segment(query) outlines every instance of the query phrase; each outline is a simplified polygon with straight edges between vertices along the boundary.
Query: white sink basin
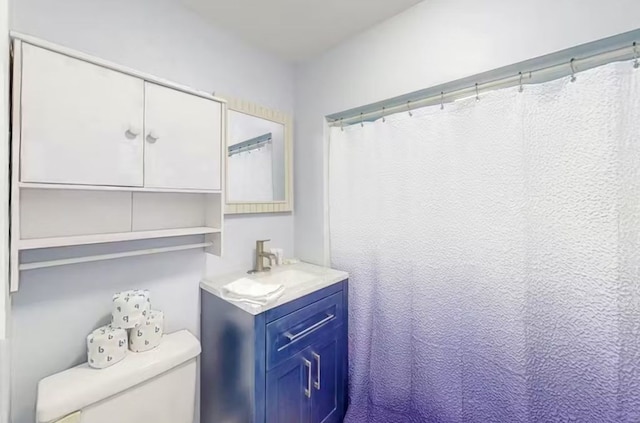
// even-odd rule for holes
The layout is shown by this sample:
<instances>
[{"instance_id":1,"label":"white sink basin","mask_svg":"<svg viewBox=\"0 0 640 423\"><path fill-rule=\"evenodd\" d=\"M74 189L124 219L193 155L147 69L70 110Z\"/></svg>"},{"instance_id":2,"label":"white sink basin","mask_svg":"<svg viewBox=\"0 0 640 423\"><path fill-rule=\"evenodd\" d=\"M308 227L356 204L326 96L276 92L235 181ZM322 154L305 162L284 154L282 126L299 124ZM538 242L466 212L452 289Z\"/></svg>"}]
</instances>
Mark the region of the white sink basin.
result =
<instances>
[{"instance_id":1,"label":"white sink basin","mask_svg":"<svg viewBox=\"0 0 640 423\"><path fill-rule=\"evenodd\" d=\"M286 270L284 271L277 271L273 273L269 273L264 275L254 275L253 278L257 281L270 284L280 284L287 288L306 283L318 278L318 275L299 270Z\"/></svg>"},{"instance_id":2,"label":"white sink basin","mask_svg":"<svg viewBox=\"0 0 640 423\"><path fill-rule=\"evenodd\" d=\"M284 291L278 299L263 306L241 302L233 302L234 305L253 315L257 315L263 312L302 297L346 279L350 276L345 272L304 263L274 267L270 272L259 274L250 275L243 271L223 276L203 280L200 285L202 289L216 296L225 299L222 293L225 285L241 278L248 278L260 283L269 284L280 284L285 287Z\"/></svg>"}]
</instances>

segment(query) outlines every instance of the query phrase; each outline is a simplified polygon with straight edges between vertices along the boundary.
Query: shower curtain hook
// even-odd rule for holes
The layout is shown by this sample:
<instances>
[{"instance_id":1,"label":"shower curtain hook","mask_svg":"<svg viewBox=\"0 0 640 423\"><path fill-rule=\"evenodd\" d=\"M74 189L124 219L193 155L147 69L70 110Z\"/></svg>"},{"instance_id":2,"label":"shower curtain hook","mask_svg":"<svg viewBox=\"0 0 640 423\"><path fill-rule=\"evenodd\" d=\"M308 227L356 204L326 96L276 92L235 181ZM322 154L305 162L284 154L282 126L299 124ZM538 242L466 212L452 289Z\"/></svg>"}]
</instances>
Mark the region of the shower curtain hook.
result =
<instances>
[{"instance_id":1,"label":"shower curtain hook","mask_svg":"<svg viewBox=\"0 0 640 423\"><path fill-rule=\"evenodd\" d=\"M364 127L363 120L363 114L361 111L360 116L360 126L363 127Z\"/></svg>"},{"instance_id":2,"label":"shower curtain hook","mask_svg":"<svg viewBox=\"0 0 640 423\"><path fill-rule=\"evenodd\" d=\"M343 119L345 118L340 118L340 128L342 132L344 132L344 128Z\"/></svg>"},{"instance_id":3,"label":"shower curtain hook","mask_svg":"<svg viewBox=\"0 0 640 423\"><path fill-rule=\"evenodd\" d=\"M575 75L576 71L575 66L575 58L572 58L570 62L571 72L571 82L575 82L577 79L577 77Z\"/></svg>"},{"instance_id":4,"label":"shower curtain hook","mask_svg":"<svg viewBox=\"0 0 640 423\"><path fill-rule=\"evenodd\" d=\"M479 93L478 83L475 83L475 88L476 98L475 96L476 101L479 101L480 100Z\"/></svg>"},{"instance_id":5,"label":"shower curtain hook","mask_svg":"<svg viewBox=\"0 0 640 423\"><path fill-rule=\"evenodd\" d=\"M521 94L524 90L523 85L523 76L522 72L519 72L519 91Z\"/></svg>"},{"instance_id":6,"label":"shower curtain hook","mask_svg":"<svg viewBox=\"0 0 640 423\"><path fill-rule=\"evenodd\" d=\"M411 110L411 101L409 101L411 100L407 101L407 105L408 113L410 117L413 117L413 114Z\"/></svg>"},{"instance_id":7,"label":"shower curtain hook","mask_svg":"<svg viewBox=\"0 0 640 423\"><path fill-rule=\"evenodd\" d=\"M633 66L636 69L640 68L640 55L638 51L638 49L637 42L633 42L633 46L634 58L635 58Z\"/></svg>"},{"instance_id":8,"label":"shower curtain hook","mask_svg":"<svg viewBox=\"0 0 640 423\"><path fill-rule=\"evenodd\" d=\"M444 110L444 93L442 90L441 95L441 105L440 109L443 110Z\"/></svg>"},{"instance_id":9,"label":"shower curtain hook","mask_svg":"<svg viewBox=\"0 0 640 423\"><path fill-rule=\"evenodd\" d=\"M384 105L382 108L382 122L385 123L386 121L386 108Z\"/></svg>"}]
</instances>

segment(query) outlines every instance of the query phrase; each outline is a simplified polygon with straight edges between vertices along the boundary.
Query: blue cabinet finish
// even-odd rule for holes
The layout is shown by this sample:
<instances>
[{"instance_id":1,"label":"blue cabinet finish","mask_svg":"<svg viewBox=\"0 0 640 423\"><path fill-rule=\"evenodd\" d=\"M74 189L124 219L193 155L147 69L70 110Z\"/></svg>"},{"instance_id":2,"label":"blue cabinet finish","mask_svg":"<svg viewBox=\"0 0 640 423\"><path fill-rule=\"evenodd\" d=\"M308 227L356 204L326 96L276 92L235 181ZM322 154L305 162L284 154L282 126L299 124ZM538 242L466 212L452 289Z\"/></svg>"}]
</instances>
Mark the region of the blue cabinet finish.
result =
<instances>
[{"instance_id":1,"label":"blue cabinet finish","mask_svg":"<svg viewBox=\"0 0 640 423\"><path fill-rule=\"evenodd\" d=\"M304 422L309 422L311 409L310 404L311 392L310 388L311 382L311 362L306 358L309 354L310 349L306 349L267 373L266 401L267 415L267 422L295 423Z\"/></svg>"},{"instance_id":2,"label":"blue cabinet finish","mask_svg":"<svg viewBox=\"0 0 640 423\"><path fill-rule=\"evenodd\" d=\"M258 315L252 315L208 292L201 290L201 338L202 344L201 367L201 423L213 423L228 421L238 423L333 423L342 421L346 410L348 352L347 339L348 281L345 280Z\"/></svg>"},{"instance_id":3,"label":"blue cabinet finish","mask_svg":"<svg viewBox=\"0 0 640 423\"><path fill-rule=\"evenodd\" d=\"M344 340L341 334L343 328L339 327L334 336L317 343L311 347L311 352L315 369L315 373L313 377L313 387L311 421L313 423L329 423L340 422L344 416L342 412L344 405L344 397L346 387L341 384L344 378L342 365L341 361L344 350Z\"/></svg>"}]
</instances>

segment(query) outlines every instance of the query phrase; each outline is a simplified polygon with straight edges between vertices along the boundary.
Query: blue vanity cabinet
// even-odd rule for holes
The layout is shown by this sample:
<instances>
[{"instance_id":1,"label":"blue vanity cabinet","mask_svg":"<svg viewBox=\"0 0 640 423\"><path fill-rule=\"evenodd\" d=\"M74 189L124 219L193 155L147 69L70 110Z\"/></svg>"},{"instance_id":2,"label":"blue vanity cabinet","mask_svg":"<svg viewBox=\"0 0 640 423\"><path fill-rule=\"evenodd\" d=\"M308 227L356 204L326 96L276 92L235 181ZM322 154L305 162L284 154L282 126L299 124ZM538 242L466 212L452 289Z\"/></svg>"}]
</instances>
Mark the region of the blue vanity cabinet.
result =
<instances>
[{"instance_id":1,"label":"blue vanity cabinet","mask_svg":"<svg viewBox=\"0 0 640 423\"><path fill-rule=\"evenodd\" d=\"M342 355L344 351L342 335L343 327L339 326L332 336L329 332L326 338L314 343L309 347L296 354L267 373L267 423L326 423L341 422L344 415L344 402L345 386L343 385L345 369L342 364Z\"/></svg>"},{"instance_id":2,"label":"blue vanity cabinet","mask_svg":"<svg viewBox=\"0 0 640 423\"><path fill-rule=\"evenodd\" d=\"M237 423L333 423L342 421L346 410L348 352L347 339L348 281L345 280L257 315L253 315L205 290L201 291L202 308L201 327L202 354L201 359L201 423L217 423L227 421Z\"/></svg>"}]
</instances>

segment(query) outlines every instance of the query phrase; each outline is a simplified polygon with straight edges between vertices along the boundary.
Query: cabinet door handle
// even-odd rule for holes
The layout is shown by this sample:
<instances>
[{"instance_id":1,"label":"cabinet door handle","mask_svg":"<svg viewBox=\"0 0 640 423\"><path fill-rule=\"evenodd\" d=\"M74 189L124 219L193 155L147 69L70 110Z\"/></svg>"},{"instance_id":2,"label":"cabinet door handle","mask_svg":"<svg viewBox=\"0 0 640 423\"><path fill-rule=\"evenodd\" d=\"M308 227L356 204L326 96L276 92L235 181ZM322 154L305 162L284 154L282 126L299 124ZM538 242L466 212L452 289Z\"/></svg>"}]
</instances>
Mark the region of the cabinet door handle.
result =
<instances>
[{"instance_id":1,"label":"cabinet door handle","mask_svg":"<svg viewBox=\"0 0 640 423\"><path fill-rule=\"evenodd\" d=\"M150 143L154 143L159 139L159 135L154 131L150 131L148 135L147 136L147 141Z\"/></svg>"},{"instance_id":2,"label":"cabinet door handle","mask_svg":"<svg viewBox=\"0 0 640 423\"><path fill-rule=\"evenodd\" d=\"M305 395L307 398L311 398L311 384L312 374L311 376L312 370L312 362L306 359L302 359L304 360L304 364L307 368L307 386L304 391Z\"/></svg>"},{"instance_id":3,"label":"cabinet door handle","mask_svg":"<svg viewBox=\"0 0 640 423\"><path fill-rule=\"evenodd\" d=\"M325 318L300 332L295 334L291 334L290 332L287 332L283 335L291 341L291 342L302 337L315 330L321 326L335 318L335 315L329 313Z\"/></svg>"},{"instance_id":4,"label":"cabinet door handle","mask_svg":"<svg viewBox=\"0 0 640 423\"><path fill-rule=\"evenodd\" d=\"M132 139L136 138L140 133L140 129L134 126L131 126L126 130L125 135L126 137Z\"/></svg>"},{"instance_id":5,"label":"cabinet door handle","mask_svg":"<svg viewBox=\"0 0 640 423\"><path fill-rule=\"evenodd\" d=\"M321 386L321 381L320 383L321 377L321 357L318 353L312 352L312 356L313 356L317 363L317 379L314 385L317 390L320 390Z\"/></svg>"}]
</instances>

